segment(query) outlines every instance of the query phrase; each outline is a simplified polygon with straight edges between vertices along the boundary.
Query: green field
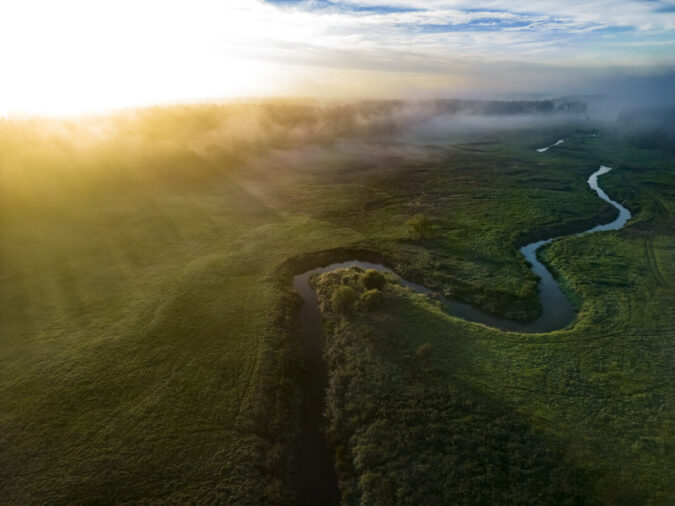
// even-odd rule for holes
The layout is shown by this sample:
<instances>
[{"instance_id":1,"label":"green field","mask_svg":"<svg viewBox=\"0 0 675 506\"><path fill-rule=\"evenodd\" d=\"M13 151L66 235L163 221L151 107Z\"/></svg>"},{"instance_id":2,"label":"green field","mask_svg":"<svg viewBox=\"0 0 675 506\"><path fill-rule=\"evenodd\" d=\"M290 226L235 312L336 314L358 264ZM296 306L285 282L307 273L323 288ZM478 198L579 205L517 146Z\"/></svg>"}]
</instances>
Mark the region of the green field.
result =
<instances>
[{"instance_id":1,"label":"green field","mask_svg":"<svg viewBox=\"0 0 675 506\"><path fill-rule=\"evenodd\" d=\"M300 363L298 299L290 289L291 276L324 261L351 259L356 251L386 263L402 275L501 315L524 319L537 315L536 280L515 247L531 239L581 229L613 213L588 187L585 179L601 164L616 168L600 184L635 215L624 231L561 239L543 253L581 312L573 329L542 335L506 334L454 319L435 301L388 283L382 309L337 316L326 306L330 440L337 448L343 500L376 504L438 502L504 504L516 501L663 504L672 501L674 456L672 355L675 251L672 216L674 156L658 150L633 148L607 130L592 138L587 124L453 136L434 145L393 135L378 122L353 121L354 110L283 105L164 108L83 121L0 121L0 504L216 502L262 504L293 503L293 440L297 428ZM439 231L435 238L418 240L409 231L405 221L418 212L430 216ZM566 143L544 154L534 150L564 136ZM331 275L318 281L330 296Z\"/></svg>"}]
</instances>

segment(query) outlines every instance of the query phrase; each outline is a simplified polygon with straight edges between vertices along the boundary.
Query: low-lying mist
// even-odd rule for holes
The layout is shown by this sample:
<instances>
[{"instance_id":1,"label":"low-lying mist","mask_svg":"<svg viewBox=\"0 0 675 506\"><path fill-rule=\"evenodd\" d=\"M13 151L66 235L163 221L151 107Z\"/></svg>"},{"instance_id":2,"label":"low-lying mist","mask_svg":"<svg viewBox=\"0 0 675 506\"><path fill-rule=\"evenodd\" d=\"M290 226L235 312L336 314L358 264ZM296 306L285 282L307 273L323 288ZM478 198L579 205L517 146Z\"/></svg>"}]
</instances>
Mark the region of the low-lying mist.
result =
<instances>
[{"instance_id":1,"label":"low-lying mist","mask_svg":"<svg viewBox=\"0 0 675 506\"><path fill-rule=\"evenodd\" d=\"M364 101L347 103L329 103L281 101L145 108L106 115L67 119L39 118L0 121L0 193L3 200L42 198L66 187L86 193L104 184L127 184L164 181L184 182L205 177L271 154L293 161L304 153L325 161L350 151L349 156L376 156L383 146L403 156L427 144L458 141L494 131L536 128L573 121L594 122L592 102L581 97L531 101L429 100ZM634 110L619 116L618 125L609 121L605 125L624 131L631 137L657 139L656 144L672 144L672 117Z\"/></svg>"}]
</instances>

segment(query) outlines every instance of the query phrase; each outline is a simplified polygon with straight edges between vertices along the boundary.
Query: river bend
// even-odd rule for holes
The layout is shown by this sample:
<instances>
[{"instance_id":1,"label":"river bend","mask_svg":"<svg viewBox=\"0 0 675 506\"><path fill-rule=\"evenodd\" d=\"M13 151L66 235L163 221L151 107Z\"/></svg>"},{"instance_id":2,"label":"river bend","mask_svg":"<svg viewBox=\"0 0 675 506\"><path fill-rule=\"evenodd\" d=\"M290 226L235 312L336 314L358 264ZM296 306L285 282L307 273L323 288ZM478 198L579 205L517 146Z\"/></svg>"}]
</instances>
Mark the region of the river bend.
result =
<instances>
[{"instance_id":1,"label":"river bend","mask_svg":"<svg viewBox=\"0 0 675 506\"><path fill-rule=\"evenodd\" d=\"M323 414L324 392L327 385L327 374L322 356L323 346L321 335L321 316L317 297L310 283L310 278L315 274L358 265L365 269L374 269L395 274L392 270L381 264L351 260L316 268L295 276L293 280L293 287L302 297L304 304L301 310L302 343L306 372L301 386L302 404L302 415L299 440L296 453L298 465L296 480L300 504L339 504L339 494L334 466L334 454L325 441L323 434ZM544 245L565 236L560 236L534 242L521 247L519 251L531 263L531 269L539 278L538 290L543 312L535 321L522 323L496 316L463 302L442 298L448 312L455 317L507 331L537 333L549 332L567 327L576 317L575 309L550 272L537 258L537 251ZM579 235L622 228L631 217L630 211L610 198L598 185L598 178L613 169L602 166L587 179L589 185L599 197L617 209L619 213L616 219L609 223L599 225L575 235ZM430 288L399 278L402 284L420 293L431 293ZM540 152L563 142L559 141Z\"/></svg>"}]
</instances>

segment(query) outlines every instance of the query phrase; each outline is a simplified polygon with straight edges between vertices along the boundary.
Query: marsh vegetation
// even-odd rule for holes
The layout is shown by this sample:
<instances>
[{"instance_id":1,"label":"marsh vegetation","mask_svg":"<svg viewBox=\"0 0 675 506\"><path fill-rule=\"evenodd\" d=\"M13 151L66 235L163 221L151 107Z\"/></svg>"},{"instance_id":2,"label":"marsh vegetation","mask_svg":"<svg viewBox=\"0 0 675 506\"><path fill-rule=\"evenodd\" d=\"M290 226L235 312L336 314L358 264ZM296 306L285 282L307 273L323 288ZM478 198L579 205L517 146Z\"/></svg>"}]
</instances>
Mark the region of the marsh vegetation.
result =
<instances>
[{"instance_id":1,"label":"marsh vegetation","mask_svg":"<svg viewBox=\"0 0 675 506\"><path fill-rule=\"evenodd\" d=\"M296 467L302 384L307 372L301 345L300 298L291 287L292 277L319 265L356 258L384 263L406 278L500 316L526 321L539 315L537 280L516 248L519 244L578 231L612 219L617 212L589 189L585 180L601 163L615 168L601 179L607 194L633 211L634 219L623 231L562 238L544 249L541 255L579 311L574 327L545 335L508 334L453 318L436 299L405 290L391 277L346 270L314 277L324 319L328 439L333 448L344 503L500 502L664 504L672 499L672 413L672 322L674 247L672 224L674 158L657 145L633 145L607 127L570 116L553 121L521 122L513 129L482 127L443 134L432 106L377 102L330 107L285 103L157 108L90 120L0 120L0 337L0 503L212 502L286 504L297 501ZM415 235L406 223L418 214L429 218L435 233ZM566 141L542 154L535 149L562 137Z\"/></svg>"}]
</instances>

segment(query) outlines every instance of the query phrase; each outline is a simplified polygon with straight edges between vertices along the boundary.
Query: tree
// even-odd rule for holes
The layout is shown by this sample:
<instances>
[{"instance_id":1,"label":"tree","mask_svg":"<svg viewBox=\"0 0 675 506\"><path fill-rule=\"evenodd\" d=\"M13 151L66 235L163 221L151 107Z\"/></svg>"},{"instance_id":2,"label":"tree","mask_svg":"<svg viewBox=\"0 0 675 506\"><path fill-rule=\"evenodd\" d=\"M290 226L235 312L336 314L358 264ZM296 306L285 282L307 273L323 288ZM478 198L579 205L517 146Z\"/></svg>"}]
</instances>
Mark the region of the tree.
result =
<instances>
[{"instance_id":1,"label":"tree","mask_svg":"<svg viewBox=\"0 0 675 506\"><path fill-rule=\"evenodd\" d=\"M384 299L382 292L377 289L371 289L364 292L360 297L360 304L365 310L369 312L373 311L382 306Z\"/></svg>"},{"instance_id":2,"label":"tree","mask_svg":"<svg viewBox=\"0 0 675 506\"><path fill-rule=\"evenodd\" d=\"M429 217L423 214L415 214L411 219L407 220L405 224L409 227L414 234L420 239L428 238L432 238L435 234L435 227Z\"/></svg>"},{"instance_id":3,"label":"tree","mask_svg":"<svg viewBox=\"0 0 675 506\"><path fill-rule=\"evenodd\" d=\"M358 298L356 291L349 286L341 286L335 290L331 298L331 305L334 311L340 313L346 313L351 312Z\"/></svg>"},{"instance_id":4,"label":"tree","mask_svg":"<svg viewBox=\"0 0 675 506\"><path fill-rule=\"evenodd\" d=\"M386 283L386 279L381 273L374 269L367 269L359 278L359 282L362 286L368 290L377 289L382 289Z\"/></svg>"}]
</instances>

